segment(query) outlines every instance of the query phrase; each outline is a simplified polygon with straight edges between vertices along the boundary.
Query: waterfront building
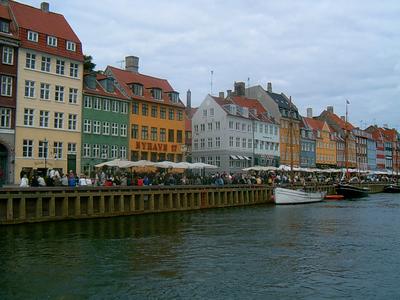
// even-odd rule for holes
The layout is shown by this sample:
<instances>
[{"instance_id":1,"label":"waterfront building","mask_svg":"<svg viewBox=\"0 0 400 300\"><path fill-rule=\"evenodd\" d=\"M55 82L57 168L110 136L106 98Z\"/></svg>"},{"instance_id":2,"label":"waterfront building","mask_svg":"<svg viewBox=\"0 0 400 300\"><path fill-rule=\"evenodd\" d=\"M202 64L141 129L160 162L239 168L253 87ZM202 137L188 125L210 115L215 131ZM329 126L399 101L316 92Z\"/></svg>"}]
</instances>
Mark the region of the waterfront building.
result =
<instances>
[{"instance_id":1,"label":"waterfront building","mask_svg":"<svg viewBox=\"0 0 400 300\"><path fill-rule=\"evenodd\" d=\"M320 115L315 118L326 122L329 126L336 134L336 158L337 162L336 163L339 168L356 168L357 164L356 157L356 144L355 137L352 131L354 127L350 122L346 122L344 115L340 117L334 113L334 109L333 106L328 106Z\"/></svg>"},{"instance_id":2,"label":"waterfront building","mask_svg":"<svg viewBox=\"0 0 400 300\"><path fill-rule=\"evenodd\" d=\"M300 167L307 168L316 168L316 151L315 153L316 145L316 140L315 135L313 129L302 119L300 125ZM307 109L307 117L312 117L312 113L311 109Z\"/></svg>"},{"instance_id":3,"label":"waterfront building","mask_svg":"<svg viewBox=\"0 0 400 300\"><path fill-rule=\"evenodd\" d=\"M365 130L370 133L371 133L373 141L374 139L376 143L376 170L384 170L386 166L385 151L385 144L386 138L383 129L375 125L371 125Z\"/></svg>"},{"instance_id":4,"label":"waterfront building","mask_svg":"<svg viewBox=\"0 0 400 300\"><path fill-rule=\"evenodd\" d=\"M131 104L129 127L130 128L129 145L129 159L133 161L142 160L161 161L165 160L179 162L183 160L183 151L185 127L185 122L184 113L185 107L179 97L179 93L173 89L167 80L146 75L139 73L139 58L134 56L128 56L125 60L126 66L124 70L110 66L105 69L105 75L113 78L116 85L124 95L130 98Z\"/></svg>"},{"instance_id":5,"label":"waterfront building","mask_svg":"<svg viewBox=\"0 0 400 300\"><path fill-rule=\"evenodd\" d=\"M81 171L92 176L95 170L95 165L102 162L114 159L127 159L127 152L129 147L128 140L129 111L130 99L121 93L118 88L114 85L113 79L101 74L92 73L84 76L83 102L82 115L82 152Z\"/></svg>"},{"instance_id":6,"label":"waterfront building","mask_svg":"<svg viewBox=\"0 0 400 300\"><path fill-rule=\"evenodd\" d=\"M367 160L368 170L377 170L377 144L371 133L367 133L369 134L367 142Z\"/></svg>"},{"instance_id":7,"label":"waterfront building","mask_svg":"<svg viewBox=\"0 0 400 300\"><path fill-rule=\"evenodd\" d=\"M303 119L305 124L312 129L315 135L316 143L315 153L316 157L316 168L330 168L337 167L336 146L335 132L330 128L327 122L312 118L304 117Z\"/></svg>"},{"instance_id":8,"label":"waterfront building","mask_svg":"<svg viewBox=\"0 0 400 300\"><path fill-rule=\"evenodd\" d=\"M185 141L184 146L182 150L183 154L183 161L192 162L192 118L194 114L197 110L197 108L192 108L191 105L191 92L189 89L187 92L187 102L185 110Z\"/></svg>"},{"instance_id":9,"label":"waterfront building","mask_svg":"<svg viewBox=\"0 0 400 300\"><path fill-rule=\"evenodd\" d=\"M16 99L17 89L16 91L17 77L18 53L19 42L15 24L12 20L11 10L7 1L0 1L0 185L14 182L14 168L13 164L15 159L14 157L15 149L15 119Z\"/></svg>"},{"instance_id":10,"label":"waterfront building","mask_svg":"<svg viewBox=\"0 0 400 300\"><path fill-rule=\"evenodd\" d=\"M15 181L18 182L22 173L29 173L36 169L44 171L48 168L58 169L62 173L72 170L80 170L81 114L82 81L83 77L83 58L81 42L66 20L63 15L49 11L49 3L43 2L39 9L13 1L8 1L16 24L21 44L18 51L18 69L15 150Z\"/></svg>"},{"instance_id":11,"label":"waterfront building","mask_svg":"<svg viewBox=\"0 0 400 300\"><path fill-rule=\"evenodd\" d=\"M280 163L283 164L290 165L291 161L291 153L293 153L293 162L295 166L300 166L300 124L301 118L296 107L284 93L279 94L272 91L272 83L268 82L266 90L259 85L251 87L245 89L247 97L259 100L265 109L280 125ZM292 124L292 142L290 142L290 124Z\"/></svg>"},{"instance_id":12,"label":"waterfront building","mask_svg":"<svg viewBox=\"0 0 400 300\"><path fill-rule=\"evenodd\" d=\"M373 139L375 139L376 143L377 159L376 157L377 167L378 170L395 170L396 168L398 137L398 134L396 130L387 128L387 126L379 127L375 125L371 125L365 130L372 134Z\"/></svg>"},{"instance_id":13,"label":"waterfront building","mask_svg":"<svg viewBox=\"0 0 400 300\"><path fill-rule=\"evenodd\" d=\"M357 164L357 168L361 170L366 170L368 169L367 148L368 138L370 137L370 133L367 132L358 128L353 128L353 133L356 139L356 152Z\"/></svg>"}]
</instances>

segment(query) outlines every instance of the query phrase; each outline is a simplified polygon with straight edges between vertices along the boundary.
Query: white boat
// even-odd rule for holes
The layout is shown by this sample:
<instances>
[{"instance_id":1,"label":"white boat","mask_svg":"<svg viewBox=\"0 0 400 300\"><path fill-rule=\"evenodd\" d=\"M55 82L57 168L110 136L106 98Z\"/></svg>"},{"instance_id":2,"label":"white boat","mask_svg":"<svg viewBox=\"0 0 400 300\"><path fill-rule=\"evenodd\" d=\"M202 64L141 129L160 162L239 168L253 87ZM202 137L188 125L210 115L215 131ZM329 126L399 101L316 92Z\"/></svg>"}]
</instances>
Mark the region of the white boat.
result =
<instances>
[{"instance_id":1,"label":"white boat","mask_svg":"<svg viewBox=\"0 0 400 300\"><path fill-rule=\"evenodd\" d=\"M326 192L308 192L301 190L296 190L284 188L279 188L279 187L274 189L274 194L275 194L274 198L275 204L295 204L308 203L319 202L323 200L326 195Z\"/></svg>"}]
</instances>

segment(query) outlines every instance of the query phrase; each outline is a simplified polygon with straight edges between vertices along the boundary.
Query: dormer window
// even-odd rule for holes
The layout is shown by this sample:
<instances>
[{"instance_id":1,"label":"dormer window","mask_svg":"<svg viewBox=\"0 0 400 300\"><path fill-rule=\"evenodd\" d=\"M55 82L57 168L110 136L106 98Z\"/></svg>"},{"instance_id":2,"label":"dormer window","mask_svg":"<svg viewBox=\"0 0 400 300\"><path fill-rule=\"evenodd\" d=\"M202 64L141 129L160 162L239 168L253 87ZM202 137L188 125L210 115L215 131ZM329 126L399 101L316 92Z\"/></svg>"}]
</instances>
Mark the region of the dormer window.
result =
<instances>
[{"instance_id":1,"label":"dormer window","mask_svg":"<svg viewBox=\"0 0 400 300\"><path fill-rule=\"evenodd\" d=\"M47 36L47 45L51 46L52 47L57 47L57 38L53 36Z\"/></svg>"},{"instance_id":2,"label":"dormer window","mask_svg":"<svg viewBox=\"0 0 400 300\"><path fill-rule=\"evenodd\" d=\"M171 102L176 103L180 102L179 101L179 93L175 92L170 92L169 94L169 98Z\"/></svg>"},{"instance_id":3,"label":"dormer window","mask_svg":"<svg viewBox=\"0 0 400 300\"><path fill-rule=\"evenodd\" d=\"M9 22L5 20L0 20L0 32L7 33L11 32L9 30Z\"/></svg>"},{"instance_id":4,"label":"dormer window","mask_svg":"<svg viewBox=\"0 0 400 300\"><path fill-rule=\"evenodd\" d=\"M134 95L139 96L143 96L143 85L135 83L132 86L132 90L134 94Z\"/></svg>"},{"instance_id":5,"label":"dormer window","mask_svg":"<svg viewBox=\"0 0 400 300\"><path fill-rule=\"evenodd\" d=\"M66 48L68 51L72 51L75 52L76 50L76 43L75 43L71 41L67 41L66 44Z\"/></svg>"},{"instance_id":6,"label":"dormer window","mask_svg":"<svg viewBox=\"0 0 400 300\"><path fill-rule=\"evenodd\" d=\"M27 38L30 41L34 42L38 42L38 33L33 31L28 31Z\"/></svg>"},{"instance_id":7,"label":"dormer window","mask_svg":"<svg viewBox=\"0 0 400 300\"><path fill-rule=\"evenodd\" d=\"M152 96L153 98L158 100L162 100L162 90L158 88L153 88L151 91Z\"/></svg>"}]
</instances>

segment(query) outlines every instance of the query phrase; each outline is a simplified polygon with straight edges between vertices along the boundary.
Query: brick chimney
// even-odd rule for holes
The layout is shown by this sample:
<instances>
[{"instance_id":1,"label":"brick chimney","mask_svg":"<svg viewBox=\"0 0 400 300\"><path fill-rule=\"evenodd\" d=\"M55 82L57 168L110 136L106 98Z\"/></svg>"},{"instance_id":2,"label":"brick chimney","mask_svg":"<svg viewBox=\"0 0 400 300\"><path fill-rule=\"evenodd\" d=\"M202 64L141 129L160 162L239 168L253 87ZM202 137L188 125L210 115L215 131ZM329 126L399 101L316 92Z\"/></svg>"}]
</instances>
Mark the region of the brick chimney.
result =
<instances>
[{"instance_id":1,"label":"brick chimney","mask_svg":"<svg viewBox=\"0 0 400 300\"><path fill-rule=\"evenodd\" d=\"M327 106L327 110L328 112L333 114L334 113L334 109L333 106Z\"/></svg>"},{"instance_id":2,"label":"brick chimney","mask_svg":"<svg viewBox=\"0 0 400 300\"><path fill-rule=\"evenodd\" d=\"M227 90L227 97L231 97L232 95L232 90Z\"/></svg>"},{"instance_id":3,"label":"brick chimney","mask_svg":"<svg viewBox=\"0 0 400 300\"><path fill-rule=\"evenodd\" d=\"M225 96L224 97L224 92L222 91L223 92L219 92L219 98L224 98Z\"/></svg>"},{"instance_id":4,"label":"brick chimney","mask_svg":"<svg viewBox=\"0 0 400 300\"><path fill-rule=\"evenodd\" d=\"M312 108L307 108L307 116L308 118L312 118L313 116L313 112Z\"/></svg>"},{"instance_id":5,"label":"brick chimney","mask_svg":"<svg viewBox=\"0 0 400 300\"><path fill-rule=\"evenodd\" d=\"M47 2L42 2L40 5L41 10L44 12L48 13L49 11L49 3Z\"/></svg>"},{"instance_id":6,"label":"brick chimney","mask_svg":"<svg viewBox=\"0 0 400 300\"><path fill-rule=\"evenodd\" d=\"M189 88L187 92L186 98L187 106L186 104L187 108L191 108L191 92Z\"/></svg>"},{"instance_id":7,"label":"brick chimney","mask_svg":"<svg viewBox=\"0 0 400 300\"><path fill-rule=\"evenodd\" d=\"M125 70L128 71L135 73L138 73L139 65L139 57L133 56L127 56L125 59Z\"/></svg>"},{"instance_id":8,"label":"brick chimney","mask_svg":"<svg viewBox=\"0 0 400 300\"><path fill-rule=\"evenodd\" d=\"M267 84L267 91L271 93L272 93L272 84L273 83L269 82Z\"/></svg>"},{"instance_id":9,"label":"brick chimney","mask_svg":"<svg viewBox=\"0 0 400 300\"><path fill-rule=\"evenodd\" d=\"M234 85L234 92L236 96L244 96L245 94L245 83L243 82L235 82Z\"/></svg>"}]
</instances>

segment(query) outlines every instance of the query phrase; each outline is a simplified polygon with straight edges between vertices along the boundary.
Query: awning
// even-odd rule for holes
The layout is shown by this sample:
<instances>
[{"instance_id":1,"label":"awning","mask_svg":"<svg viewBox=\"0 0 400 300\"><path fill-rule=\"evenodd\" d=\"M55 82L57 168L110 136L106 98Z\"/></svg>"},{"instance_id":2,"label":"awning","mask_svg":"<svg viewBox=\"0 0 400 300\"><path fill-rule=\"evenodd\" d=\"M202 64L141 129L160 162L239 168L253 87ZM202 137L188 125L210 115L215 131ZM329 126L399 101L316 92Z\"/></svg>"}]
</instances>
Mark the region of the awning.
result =
<instances>
[{"instance_id":1,"label":"awning","mask_svg":"<svg viewBox=\"0 0 400 300\"><path fill-rule=\"evenodd\" d=\"M249 157L245 156L243 157L247 160L251 160Z\"/></svg>"},{"instance_id":2,"label":"awning","mask_svg":"<svg viewBox=\"0 0 400 300\"><path fill-rule=\"evenodd\" d=\"M245 159L243 156L237 155L238 159L243 160Z\"/></svg>"},{"instance_id":3,"label":"awning","mask_svg":"<svg viewBox=\"0 0 400 300\"><path fill-rule=\"evenodd\" d=\"M240 159L238 157L234 155L230 155L230 158L234 160Z\"/></svg>"}]
</instances>

